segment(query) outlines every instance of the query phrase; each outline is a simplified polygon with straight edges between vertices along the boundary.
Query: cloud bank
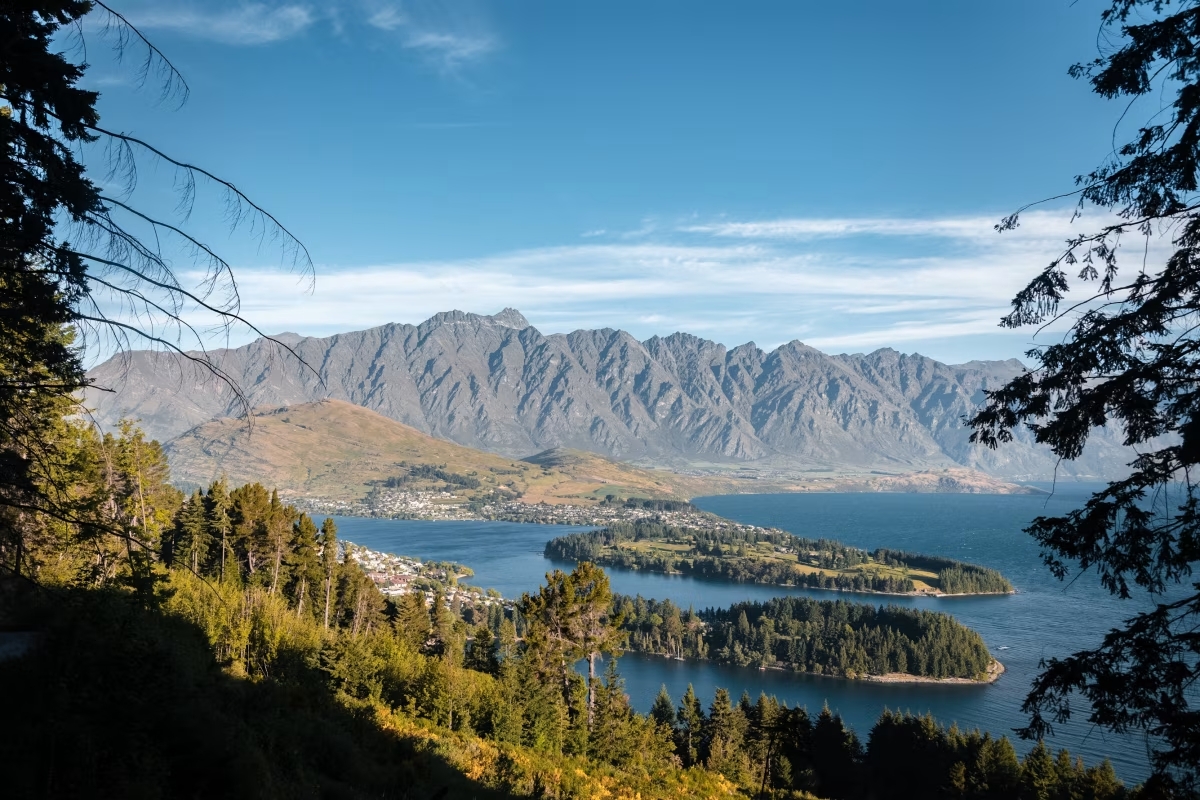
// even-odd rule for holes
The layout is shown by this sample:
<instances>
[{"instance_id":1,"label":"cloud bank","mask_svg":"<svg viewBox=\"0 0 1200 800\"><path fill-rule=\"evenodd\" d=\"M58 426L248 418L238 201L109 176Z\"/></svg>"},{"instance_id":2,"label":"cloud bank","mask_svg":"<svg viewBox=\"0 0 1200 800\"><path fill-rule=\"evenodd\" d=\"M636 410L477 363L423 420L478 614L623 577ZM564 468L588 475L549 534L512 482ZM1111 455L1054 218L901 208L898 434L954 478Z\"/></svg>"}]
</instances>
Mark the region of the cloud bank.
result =
<instances>
[{"instance_id":1,"label":"cloud bank","mask_svg":"<svg viewBox=\"0 0 1200 800\"><path fill-rule=\"evenodd\" d=\"M263 45L293 38L309 28L316 21L316 13L306 5L250 3L245 5L222 7L206 5L156 5L137 8L127 15L133 24L148 32L164 30L230 45Z\"/></svg>"},{"instance_id":2,"label":"cloud bank","mask_svg":"<svg viewBox=\"0 0 1200 800\"><path fill-rule=\"evenodd\" d=\"M659 226L633 240L620 233L591 232L584 244L522 250L473 259L401 262L362 266L319 265L316 290L310 295L294 276L244 267L238 270L246 316L267 330L323 335L392 322L419 322L437 312L454 308L490 314L508 305L518 308L543 332L568 332L578 328L621 327L642 338L684 331L733 345L752 340L767 348L794 339L831 352L865 351L888 346L953 362L1020 356L1033 342L1033 331L1005 331L996 326L1016 292L1062 250L1064 239L1082 229L1070 223L1070 212L1043 211L1027 215L1020 230L998 234L991 228L1000 215L925 219L878 218L849 220L801 219ZM1062 334L1050 329L1036 340L1044 345Z\"/></svg>"},{"instance_id":3,"label":"cloud bank","mask_svg":"<svg viewBox=\"0 0 1200 800\"><path fill-rule=\"evenodd\" d=\"M454 72L466 65L480 60L500 48L498 38L489 29L482 15L457 8L452 14L437 3L419 2L403 4L381 0L344 0L319 4L284 2L262 2L240 3L177 0L173 2L135 3L124 13L132 23L148 33L163 31L232 46L262 46L300 37L322 21L339 36L353 36L352 24L358 23L358 34L368 30L394 38L400 48L410 51L444 72Z\"/></svg>"}]
</instances>

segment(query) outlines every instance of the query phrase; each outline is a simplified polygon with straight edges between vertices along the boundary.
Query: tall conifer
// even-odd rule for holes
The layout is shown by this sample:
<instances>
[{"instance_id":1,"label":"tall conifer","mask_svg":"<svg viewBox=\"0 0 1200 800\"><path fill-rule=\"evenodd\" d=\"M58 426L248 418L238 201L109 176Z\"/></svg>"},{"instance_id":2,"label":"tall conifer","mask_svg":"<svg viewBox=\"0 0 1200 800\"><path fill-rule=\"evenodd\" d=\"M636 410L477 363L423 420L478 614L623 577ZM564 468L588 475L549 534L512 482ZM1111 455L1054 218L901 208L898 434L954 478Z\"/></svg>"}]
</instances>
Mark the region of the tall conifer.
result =
<instances>
[{"instance_id":1,"label":"tall conifer","mask_svg":"<svg viewBox=\"0 0 1200 800\"><path fill-rule=\"evenodd\" d=\"M319 542L321 549L321 565L324 591L322 616L324 628L329 629L331 608L334 599L333 595L338 567L338 547L336 523L330 518L326 518L322 523Z\"/></svg>"}]
</instances>

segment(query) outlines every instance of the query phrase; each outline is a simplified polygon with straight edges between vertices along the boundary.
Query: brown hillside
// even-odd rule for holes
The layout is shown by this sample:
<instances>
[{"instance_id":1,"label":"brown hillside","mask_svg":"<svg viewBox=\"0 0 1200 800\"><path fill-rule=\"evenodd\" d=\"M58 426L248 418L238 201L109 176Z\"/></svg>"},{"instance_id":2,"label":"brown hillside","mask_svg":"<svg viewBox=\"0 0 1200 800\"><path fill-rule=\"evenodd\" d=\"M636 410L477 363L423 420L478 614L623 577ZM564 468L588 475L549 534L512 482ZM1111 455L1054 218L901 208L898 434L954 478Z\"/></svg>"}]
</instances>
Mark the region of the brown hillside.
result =
<instances>
[{"instance_id":1,"label":"brown hillside","mask_svg":"<svg viewBox=\"0 0 1200 800\"><path fill-rule=\"evenodd\" d=\"M783 475L727 474L683 475L665 470L636 467L579 450L553 449L521 460L473 449L430 436L365 408L337 399L255 411L251 420L228 418L201 424L166 445L176 482L203 485L224 474L234 483L257 481L290 495L332 499L354 499L367 494L372 483L405 473L412 465L427 465L480 480L479 489L455 490L461 497L483 496L501 488L529 503L595 503L607 496L685 499L702 495L799 491L864 491L1008 493L1025 489L964 468L925 471L894 475L847 475L818 478ZM445 485L436 480L418 481L411 488L431 488Z\"/></svg>"},{"instance_id":2,"label":"brown hillside","mask_svg":"<svg viewBox=\"0 0 1200 800\"><path fill-rule=\"evenodd\" d=\"M337 400L324 401L255 411L251 420L228 418L201 424L169 443L166 447L176 481L204 485L223 474L235 483L258 481L290 494L329 498L354 498L364 496L370 483L405 473L399 464L436 466L448 472L477 477L483 486L464 493L470 496L508 485L528 502L593 502L607 495L678 498L732 491L731 481L681 476L670 472L636 468L587 453L571 452L552 464L535 458L524 461L468 448L430 436L360 406Z\"/></svg>"}]
</instances>

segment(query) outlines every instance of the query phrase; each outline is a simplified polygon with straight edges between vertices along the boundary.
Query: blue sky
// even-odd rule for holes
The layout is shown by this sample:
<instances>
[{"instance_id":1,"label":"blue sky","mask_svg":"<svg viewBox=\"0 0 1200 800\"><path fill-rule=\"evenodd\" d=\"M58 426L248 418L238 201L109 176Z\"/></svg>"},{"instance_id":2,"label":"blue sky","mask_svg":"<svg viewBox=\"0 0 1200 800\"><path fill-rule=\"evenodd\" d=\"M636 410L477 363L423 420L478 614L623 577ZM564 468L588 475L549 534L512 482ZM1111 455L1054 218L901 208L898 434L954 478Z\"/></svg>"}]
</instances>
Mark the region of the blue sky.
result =
<instances>
[{"instance_id":1,"label":"blue sky","mask_svg":"<svg viewBox=\"0 0 1200 800\"><path fill-rule=\"evenodd\" d=\"M315 285L279 268L277 257L246 234L230 234L206 195L188 223L235 264L247 316L268 330L320 335L390 322L415 322L452 307L486 314L514 305L544 332L619 326L642 338L683 330L732 345L751 340L766 348L796 338L833 353L889 346L949 361L1020 356L1033 340L1029 332L1005 333L994 327L1012 295L1081 226L1062 205L1044 208L1015 233L995 234L991 225L1018 205L1063 191L1110 152L1117 108L1066 75L1069 64L1096 56L1099 1L1015 0L1009 3L864 1L855 3L767 2L412 2L328 0L322 3L128 0L118 4L184 72L193 93L180 109L137 84L131 62L113 63L92 29L88 55L105 125L139 135L230 179L283 220L308 246L316 267ZM149 170L138 187L142 204L173 206L161 175Z\"/></svg>"}]
</instances>

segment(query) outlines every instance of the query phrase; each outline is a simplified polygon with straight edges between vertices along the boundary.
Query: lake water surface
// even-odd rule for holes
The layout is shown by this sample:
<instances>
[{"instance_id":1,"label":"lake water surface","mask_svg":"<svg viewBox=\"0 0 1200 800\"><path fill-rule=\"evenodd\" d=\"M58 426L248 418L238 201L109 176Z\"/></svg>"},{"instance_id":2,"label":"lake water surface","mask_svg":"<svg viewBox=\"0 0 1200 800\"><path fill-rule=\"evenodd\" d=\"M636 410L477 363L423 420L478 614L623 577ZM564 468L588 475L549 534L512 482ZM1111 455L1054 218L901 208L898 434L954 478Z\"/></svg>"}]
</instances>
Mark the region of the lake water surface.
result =
<instances>
[{"instance_id":1,"label":"lake water surface","mask_svg":"<svg viewBox=\"0 0 1200 800\"><path fill-rule=\"evenodd\" d=\"M1037 515L1061 513L1081 505L1095 485L1059 484L1054 495L806 494L721 496L696 499L699 507L743 523L778 527L809 538L829 538L865 548L885 547L946 556L999 569L1019 590L1015 596L940 599L872 596L746 584L733 584L609 569L613 587L619 593L669 599L682 607L722 607L737 601L791 594L913 606L950 613L980 633L1007 671L995 684L984 686L885 685L626 654L619 662L632 702L647 711L662 683L677 701L690 681L706 706L717 686L727 687L735 697L748 690L752 697L763 691L816 712L825 702L854 726L863 739L884 707L932 713L944 722L1006 735L1026 721L1019 708L1042 658L1065 655L1096 645L1104 633L1133 612L1130 604L1114 600L1089 573L1066 585L1055 580L1041 562L1036 544L1021 529ZM535 590L548 570L572 566L546 560L541 553L547 540L583 528L494 522L429 522L337 517L341 537L372 549L430 559L458 561L474 569L473 585L496 588L508 598ZM1127 783L1146 775L1145 742L1139 737L1116 737L1090 726L1082 718L1060 727L1051 745L1070 749L1092 764L1108 755Z\"/></svg>"}]
</instances>

